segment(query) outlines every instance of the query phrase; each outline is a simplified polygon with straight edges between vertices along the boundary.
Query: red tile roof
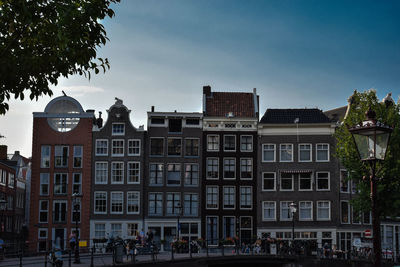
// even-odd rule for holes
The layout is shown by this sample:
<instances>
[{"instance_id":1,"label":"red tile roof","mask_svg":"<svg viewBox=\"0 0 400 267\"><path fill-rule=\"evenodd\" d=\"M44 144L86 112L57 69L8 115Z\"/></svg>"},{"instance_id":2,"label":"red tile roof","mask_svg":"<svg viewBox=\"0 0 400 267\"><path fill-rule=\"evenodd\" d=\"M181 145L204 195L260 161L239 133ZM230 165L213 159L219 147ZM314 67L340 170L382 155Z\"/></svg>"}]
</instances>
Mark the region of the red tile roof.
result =
<instances>
[{"instance_id":1,"label":"red tile roof","mask_svg":"<svg viewBox=\"0 0 400 267\"><path fill-rule=\"evenodd\" d=\"M233 113L234 117L256 117L255 111L254 98L254 93L230 92L212 92L210 96L206 96L206 105L205 116L226 117L229 112Z\"/></svg>"}]
</instances>

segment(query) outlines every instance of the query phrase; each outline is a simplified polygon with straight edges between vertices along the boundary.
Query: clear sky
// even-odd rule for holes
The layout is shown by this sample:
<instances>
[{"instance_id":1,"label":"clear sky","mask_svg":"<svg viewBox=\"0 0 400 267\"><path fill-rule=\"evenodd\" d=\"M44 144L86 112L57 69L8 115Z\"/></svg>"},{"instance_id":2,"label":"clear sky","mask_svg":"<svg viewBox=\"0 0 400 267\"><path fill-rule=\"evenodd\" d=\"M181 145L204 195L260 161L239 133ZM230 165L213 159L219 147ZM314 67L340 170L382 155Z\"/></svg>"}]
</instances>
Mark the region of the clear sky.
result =
<instances>
[{"instance_id":1,"label":"clear sky","mask_svg":"<svg viewBox=\"0 0 400 267\"><path fill-rule=\"evenodd\" d=\"M131 119L135 127L146 123L146 113L153 104L157 111L202 111L202 85L210 85L213 91L251 91L255 88L260 96L260 110L262 115L267 108L318 108L326 110L344 105L354 89L362 91L372 88L376 89L381 98L391 91L396 102L400 93L400 1L325 1L299 0L287 1L185 0L123 0L115 6L116 16L103 22L110 40L105 47L99 48L99 56L108 57L112 68L105 74L94 75L90 81L78 76L60 80L59 85L54 88L54 96L60 96L62 90L79 101L85 109L93 109L105 112L114 102L114 96L123 99L125 105L132 110ZM24 156L31 156L32 128L32 112L43 111L50 98L44 97L36 102L25 101L10 101L10 111L4 116L0 116L0 133L7 137L0 140L0 144L8 144L10 153L19 149Z\"/></svg>"}]
</instances>

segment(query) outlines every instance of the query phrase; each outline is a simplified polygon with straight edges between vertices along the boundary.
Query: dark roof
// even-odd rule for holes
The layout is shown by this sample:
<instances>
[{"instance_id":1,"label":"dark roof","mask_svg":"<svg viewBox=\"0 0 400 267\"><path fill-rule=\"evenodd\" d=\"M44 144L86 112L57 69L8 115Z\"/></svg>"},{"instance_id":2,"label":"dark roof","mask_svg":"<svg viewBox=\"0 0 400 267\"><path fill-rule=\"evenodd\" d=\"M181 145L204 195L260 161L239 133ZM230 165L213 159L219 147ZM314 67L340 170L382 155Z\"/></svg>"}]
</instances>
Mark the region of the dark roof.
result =
<instances>
[{"instance_id":1,"label":"dark roof","mask_svg":"<svg viewBox=\"0 0 400 267\"><path fill-rule=\"evenodd\" d=\"M324 112L324 114L328 117L333 121L335 122L339 121L343 121L344 118L347 111L347 106L343 106L338 108L330 110Z\"/></svg>"},{"instance_id":2,"label":"dark roof","mask_svg":"<svg viewBox=\"0 0 400 267\"><path fill-rule=\"evenodd\" d=\"M277 124L281 123L284 124L291 123L295 123L296 118L298 118L300 123L329 123L330 119L319 109L267 109L263 117L261 118L260 123L266 123Z\"/></svg>"},{"instance_id":3,"label":"dark roof","mask_svg":"<svg viewBox=\"0 0 400 267\"><path fill-rule=\"evenodd\" d=\"M233 113L234 117L256 117L255 111L254 98L254 93L232 92L213 92L208 96L206 96L206 105L205 116L226 117L229 112Z\"/></svg>"},{"instance_id":4,"label":"dark roof","mask_svg":"<svg viewBox=\"0 0 400 267\"><path fill-rule=\"evenodd\" d=\"M0 164L1 163L7 166L15 169L17 166L17 161L5 160L0 160Z\"/></svg>"}]
</instances>

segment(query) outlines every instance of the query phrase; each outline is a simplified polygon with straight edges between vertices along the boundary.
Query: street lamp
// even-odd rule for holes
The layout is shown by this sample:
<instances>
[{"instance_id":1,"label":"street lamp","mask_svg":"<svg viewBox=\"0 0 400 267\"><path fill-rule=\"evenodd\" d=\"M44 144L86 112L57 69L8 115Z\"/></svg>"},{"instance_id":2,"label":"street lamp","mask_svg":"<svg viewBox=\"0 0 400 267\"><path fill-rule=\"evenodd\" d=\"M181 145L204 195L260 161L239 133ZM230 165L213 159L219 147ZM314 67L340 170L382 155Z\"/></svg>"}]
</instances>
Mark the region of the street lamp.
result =
<instances>
[{"instance_id":1,"label":"street lamp","mask_svg":"<svg viewBox=\"0 0 400 267\"><path fill-rule=\"evenodd\" d=\"M295 221L295 216L294 218L296 211L297 213L297 207L296 203L292 202L289 206L292 218L292 247L294 250L295 231L294 233Z\"/></svg>"},{"instance_id":2,"label":"street lamp","mask_svg":"<svg viewBox=\"0 0 400 267\"><path fill-rule=\"evenodd\" d=\"M177 211L177 231L176 236L178 241L180 238L180 218L182 211L181 203L179 202L177 202L175 208Z\"/></svg>"},{"instance_id":3,"label":"street lamp","mask_svg":"<svg viewBox=\"0 0 400 267\"><path fill-rule=\"evenodd\" d=\"M79 249L79 240L78 225L78 221L79 221L81 216L78 216L78 211L80 208L80 200L82 197L83 196L78 193L73 193L72 196L73 203L74 209L74 214L73 218L75 222L75 237L76 241L75 250L75 258L74 263L77 264L82 263L80 262Z\"/></svg>"},{"instance_id":4,"label":"street lamp","mask_svg":"<svg viewBox=\"0 0 400 267\"><path fill-rule=\"evenodd\" d=\"M377 267L381 266L381 245L380 224L377 201L377 180L375 176L376 174L376 163L385 159L387 149L391 133L393 130L392 128L383 124L376 120L376 114L373 110L369 109L366 113L367 120L349 129L349 131L352 135L361 161L368 163L371 171L370 179L371 195L372 220L373 228L373 238L374 260L374 265Z\"/></svg>"}]
</instances>

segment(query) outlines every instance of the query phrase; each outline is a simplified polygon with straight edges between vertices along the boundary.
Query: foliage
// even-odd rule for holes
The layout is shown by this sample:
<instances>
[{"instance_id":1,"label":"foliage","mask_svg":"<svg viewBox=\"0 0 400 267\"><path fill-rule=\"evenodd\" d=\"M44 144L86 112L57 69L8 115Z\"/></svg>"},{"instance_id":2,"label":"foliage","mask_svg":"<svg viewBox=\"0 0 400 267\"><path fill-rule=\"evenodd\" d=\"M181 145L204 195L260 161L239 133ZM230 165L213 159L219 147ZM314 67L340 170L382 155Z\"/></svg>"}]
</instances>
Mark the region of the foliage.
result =
<instances>
[{"instance_id":1,"label":"foliage","mask_svg":"<svg viewBox=\"0 0 400 267\"><path fill-rule=\"evenodd\" d=\"M370 90L362 93L355 91L351 99L350 111L343 123L336 131L335 136L337 141L336 154L349 173L349 179L357 185L358 196L352 202L355 210L360 211L367 212L371 210L370 190L370 167L365 163L361 162L357 153L356 147L348 128L352 127L365 120L365 112L370 108L376 112L376 119L385 124L394 127L385 160L377 163L377 175L380 179L378 183L378 202L379 212L381 216L398 216L400 208L400 125L399 104L394 103L388 106L378 100L375 90Z\"/></svg>"},{"instance_id":2,"label":"foliage","mask_svg":"<svg viewBox=\"0 0 400 267\"><path fill-rule=\"evenodd\" d=\"M43 95L53 95L49 85L57 85L57 81L60 76L67 77L74 74L84 75L90 79L91 72L98 73L100 68L104 71L110 66L107 59L97 58L97 48L105 44L108 39L104 27L100 21L108 17L114 17L114 11L108 6L121 0L0 0L0 114L5 114L9 107L7 102L13 94L16 99L24 100L25 90L29 90L29 96L32 101Z\"/></svg>"}]
</instances>

